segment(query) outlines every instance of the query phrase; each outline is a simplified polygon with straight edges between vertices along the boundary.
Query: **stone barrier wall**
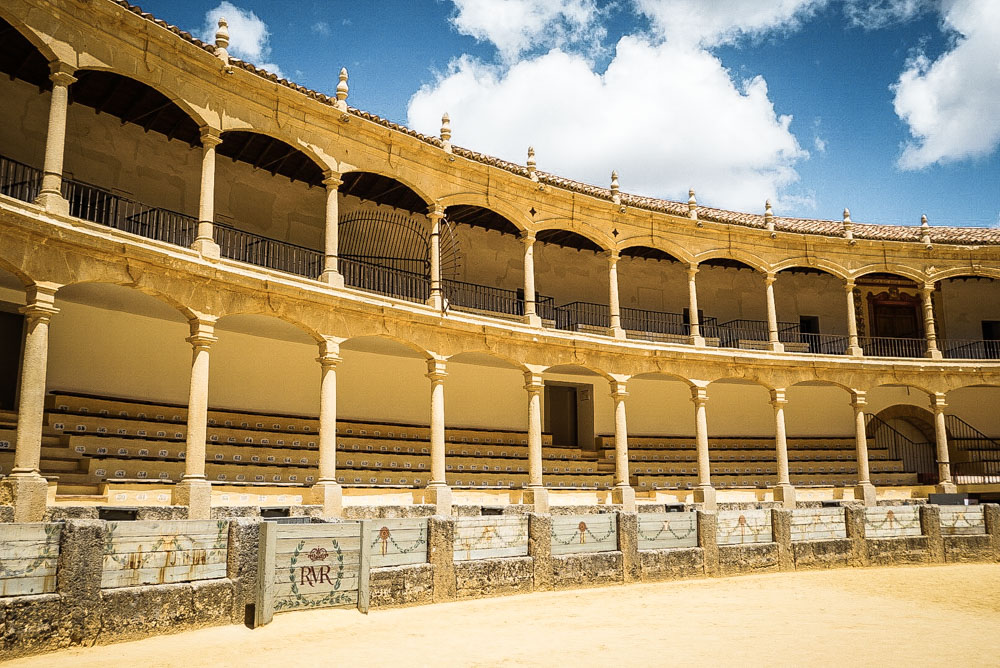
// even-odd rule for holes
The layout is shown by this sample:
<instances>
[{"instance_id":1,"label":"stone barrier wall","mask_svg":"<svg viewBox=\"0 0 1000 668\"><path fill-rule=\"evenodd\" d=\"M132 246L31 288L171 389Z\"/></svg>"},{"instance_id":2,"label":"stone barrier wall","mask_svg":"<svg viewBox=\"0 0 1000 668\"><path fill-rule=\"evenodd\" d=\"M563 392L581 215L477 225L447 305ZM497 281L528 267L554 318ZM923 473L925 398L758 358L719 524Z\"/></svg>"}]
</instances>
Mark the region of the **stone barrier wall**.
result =
<instances>
[{"instance_id":1,"label":"stone barrier wall","mask_svg":"<svg viewBox=\"0 0 1000 668\"><path fill-rule=\"evenodd\" d=\"M893 508L895 535L888 535L888 511L852 506L826 510L766 510L712 513L611 513L588 515L545 515L366 519L360 534L344 535L340 548L370 551L369 595L371 607L406 605L561 588L771 571L854 566L971 561L1000 561L1000 505L972 509L926 506ZM76 518L42 525L10 524L0 528L0 585L0 660L72 646L114 642L214 625L254 622L261 565L261 520L257 517L191 522L110 522ZM471 528L482 538L484 527L514 546L468 546L464 541ZM35 560L43 573L31 584L11 584L26 579ZM340 528L357 527L363 523L344 522ZM299 544L289 544L293 556Z\"/></svg>"}]
</instances>

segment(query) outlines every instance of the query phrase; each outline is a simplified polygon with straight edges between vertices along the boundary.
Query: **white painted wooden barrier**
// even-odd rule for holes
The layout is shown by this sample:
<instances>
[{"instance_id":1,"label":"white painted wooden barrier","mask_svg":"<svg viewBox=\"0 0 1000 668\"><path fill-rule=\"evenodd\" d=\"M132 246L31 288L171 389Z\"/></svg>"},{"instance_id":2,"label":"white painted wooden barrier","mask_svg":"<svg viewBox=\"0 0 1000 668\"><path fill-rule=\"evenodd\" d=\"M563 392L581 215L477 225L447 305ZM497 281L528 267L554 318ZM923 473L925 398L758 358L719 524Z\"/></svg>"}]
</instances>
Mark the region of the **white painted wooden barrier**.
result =
<instances>
[{"instance_id":1,"label":"white painted wooden barrier","mask_svg":"<svg viewBox=\"0 0 1000 668\"><path fill-rule=\"evenodd\" d=\"M695 511L682 513L638 513L638 542L640 550L668 549L698 547L697 519Z\"/></svg>"},{"instance_id":2,"label":"white painted wooden barrier","mask_svg":"<svg viewBox=\"0 0 1000 668\"><path fill-rule=\"evenodd\" d=\"M460 517L456 519L454 538L454 561L462 561L508 557L528 556L528 517L523 516L498 516Z\"/></svg>"},{"instance_id":3,"label":"white painted wooden barrier","mask_svg":"<svg viewBox=\"0 0 1000 668\"><path fill-rule=\"evenodd\" d=\"M940 506L941 532L943 536L966 535L981 535L986 533L984 512L982 506L968 506L962 505L958 506Z\"/></svg>"},{"instance_id":4,"label":"white painted wooden barrier","mask_svg":"<svg viewBox=\"0 0 1000 668\"><path fill-rule=\"evenodd\" d=\"M129 586L186 582L226 577L227 571L228 545L228 520L180 520L176 521L146 521L108 522L102 568L102 588L112 588Z\"/></svg>"},{"instance_id":5,"label":"white painted wooden barrier","mask_svg":"<svg viewBox=\"0 0 1000 668\"><path fill-rule=\"evenodd\" d=\"M791 511L791 541L797 541L842 539L847 537L845 512L844 508L799 508Z\"/></svg>"},{"instance_id":6,"label":"white painted wooden barrier","mask_svg":"<svg viewBox=\"0 0 1000 668\"><path fill-rule=\"evenodd\" d=\"M770 510L760 509L751 510L723 511L718 512L717 544L722 545L734 545L772 542L772 518Z\"/></svg>"},{"instance_id":7,"label":"white painted wooden barrier","mask_svg":"<svg viewBox=\"0 0 1000 668\"><path fill-rule=\"evenodd\" d=\"M27 523L23 524L0 524L0 597L49 593L56 591L60 533L62 529L58 523Z\"/></svg>"},{"instance_id":8,"label":"white painted wooden barrier","mask_svg":"<svg viewBox=\"0 0 1000 668\"><path fill-rule=\"evenodd\" d=\"M370 597L369 581L372 545L372 520L359 522L295 524L261 523L258 571L258 587L255 609L255 626L270 623L275 612L325 607L355 607L367 613Z\"/></svg>"},{"instance_id":9,"label":"white painted wooden barrier","mask_svg":"<svg viewBox=\"0 0 1000 668\"><path fill-rule=\"evenodd\" d=\"M426 563L428 556L427 523L426 518L402 518L400 519L376 519L371 521L368 537L372 551L371 562L372 568Z\"/></svg>"},{"instance_id":10,"label":"white painted wooden barrier","mask_svg":"<svg viewBox=\"0 0 1000 668\"><path fill-rule=\"evenodd\" d=\"M865 514L865 538L884 538L914 536L922 535L918 506L893 506L889 507L881 507L867 508Z\"/></svg>"},{"instance_id":11,"label":"white painted wooden barrier","mask_svg":"<svg viewBox=\"0 0 1000 668\"><path fill-rule=\"evenodd\" d=\"M562 516L553 516L551 524L552 541L551 546L552 555L594 552L614 551L618 549L617 524L617 515L613 513L597 514Z\"/></svg>"}]
</instances>

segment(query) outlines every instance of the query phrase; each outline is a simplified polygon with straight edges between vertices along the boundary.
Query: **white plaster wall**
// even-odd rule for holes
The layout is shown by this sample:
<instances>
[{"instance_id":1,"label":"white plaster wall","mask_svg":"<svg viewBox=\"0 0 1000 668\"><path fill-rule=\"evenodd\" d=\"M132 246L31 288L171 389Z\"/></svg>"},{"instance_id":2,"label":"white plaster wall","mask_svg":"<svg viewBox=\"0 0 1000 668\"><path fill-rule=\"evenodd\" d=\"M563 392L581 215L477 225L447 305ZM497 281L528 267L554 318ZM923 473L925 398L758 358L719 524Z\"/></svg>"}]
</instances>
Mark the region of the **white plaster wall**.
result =
<instances>
[{"instance_id":1,"label":"white plaster wall","mask_svg":"<svg viewBox=\"0 0 1000 668\"><path fill-rule=\"evenodd\" d=\"M779 322L789 322L798 323L800 315L819 317L820 333L847 335L847 321L846 294L841 280L831 275L823 275L779 273L774 286L776 311Z\"/></svg>"},{"instance_id":2,"label":"white plaster wall","mask_svg":"<svg viewBox=\"0 0 1000 668\"><path fill-rule=\"evenodd\" d=\"M0 125L0 153L14 160L40 168L43 163L50 95L48 92L39 93L38 88L19 80L11 81L7 75L0 78L0 94L3 100L3 121Z\"/></svg>"},{"instance_id":3,"label":"white plaster wall","mask_svg":"<svg viewBox=\"0 0 1000 668\"><path fill-rule=\"evenodd\" d=\"M982 320L1000 320L1000 282L989 279L971 279L969 280L946 280L941 282L939 296L935 301L939 332L941 338L978 340L982 338Z\"/></svg>"},{"instance_id":4,"label":"white plaster wall","mask_svg":"<svg viewBox=\"0 0 1000 668\"><path fill-rule=\"evenodd\" d=\"M846 390L833 386L794 386L786 390L785 420L787 436L791 438L800 437L854 437L854 411L850 404L850 395Z\"/></svg>"},{"instance_id":5,"label":"white plaster wall","mask_svg":"<svg viewBox=\"0 0 1000 668\"><path fill-rule=\"evenodd\" d=\"M628 431L630 435L641 436L658 436L662 435L679 436L691 436L694 432L694 408L689 387L684 382L658 379L633 379L628 382L629 396L627 400Z\"/></svg>"},{"instance_id":6,"label":"white plaster wall","mask_svg":"<svg viewBox=\"0 0 1000 668\"><path fill-rule=\"evenodd\" d=\"M775 432L774 412L771 406L769 393L762 386L746 384L734 384L715 382L708 386L708 402L706 407L709 437L741 436L748 437L773 437Z\"/></svg>"}]
</instances>

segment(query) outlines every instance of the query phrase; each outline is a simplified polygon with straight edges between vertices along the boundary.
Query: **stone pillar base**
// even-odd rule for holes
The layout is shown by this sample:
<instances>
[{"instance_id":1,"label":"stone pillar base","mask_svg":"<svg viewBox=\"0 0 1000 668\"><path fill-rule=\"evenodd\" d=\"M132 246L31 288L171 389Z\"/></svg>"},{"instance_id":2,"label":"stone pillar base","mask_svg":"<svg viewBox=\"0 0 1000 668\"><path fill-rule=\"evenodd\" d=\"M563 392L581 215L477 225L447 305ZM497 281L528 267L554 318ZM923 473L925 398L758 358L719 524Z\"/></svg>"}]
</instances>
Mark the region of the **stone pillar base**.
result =
<instances>
[{"instance_id":1,"label":"stone pillar base","mask_svg":"<svg viewBox=\"0 0 1000 668\"><path fill-rule=\"evenodd\" d=\"M204 479L183 479L175 484L172 494L172 505L188 506L188 519L210 519L211 507L211 483Z\"/></svg>"},{"instance_id":2,"label":"stone pillar base","mask_svg":"<svg viewBox=\"0 0 1000 668\"><path fill-rule=\"evenodd\" d=\"M863 349L859 346L848 346L845 352L846 355L852 357L863 357Z\"/></svg>"},{"instance_id":3,"label":"stone pillar base","mask_svg":"<svg viewBox=\"0 0 1000 668\"><path fill-rule=\"evenodd\" d=\"M870 483L861 483L855 486L854 491L855 500L862 501L865 506L877 506L877 496L875 486L869 482Z\"/></svg>"},{"instance_id":4,"label":"stone pillar base","mask_svg":"<svg viewBox=\"0 0 1000 668\"><path fill-rule=\"evenodd\" d=\"M530 314L525 316L524 317L524 322L530 326L535 327L542 327L542 321L541 317L536 314Z\"/></svg>"},{"instance_id":5,"label":"stone pillar base","mask_svg":"<svg viewBox=\"0 0 1000 668\"><path fill-rule=\"evenodd\" d=\"M704 511L714 511L717 509L716 494L716 490L709 485L696 487L693 492L694 503L701 504Z\"/></svg>"},{"instance_id":6,"label":"stone pillar base","mask_svg":"<svg viewBox=\"0 0 1000 668\"><path fill-rule=\"evenodd\" d=\"M32 475L13 475L0 479L0 505L12 505L14 510L14 522L42 522L47 508L48 481L36 473Z\"/></svg>"},{"instance_id":7,"label":"stone pillar base","mask_svg":"<svg viewBox=\"0 0 1000 668\"><path fill-rule=\"evenodd\" d=\"M69 215L69 202L58 192L48 192L44 191L39 194L34 203L42 207L47 211L58 214L65 215Z\"/></svg>"},{"instance_id":8,"label":"stone pillar base","mask_svg":"<svg viewBox=\"0 0 1000 668\"><path fill-rule=\"evenodd\" d=\"M427 305L433 309L439 311L443 310L443 298L440 294L432 293L426 302Z\"/></svg>"},{"instance_id":9,"label":"stone pillar base","mask_svg":"<svg viewBox=\"0 0 1000 668\"><path fill-rule=\"evenodd\" d=\"M936 492L942 494L953 494L957 493L957 487L954 483L949 481L950 482L942 482L935 486Z\"/></svg>"},{"instance_id":10,"label":"stone pillar base","mask_svg":"<svg viewBox=\"0 0 1000 668\"><path fill-rule=\"evenodd\" d=\"M769 345L769 349L773 352L784 352L785 350L783 343L777 342L770 342Z\"/></svg>"},{"instance_id":11,"label":"stone pillar base","mask_svg":"<svg viewBox=\"0 0 1000 668\"><path fill-rule=\"evenodd\" d=\"M432 483L425 489L424 502L435 505L435 515L447 517L451 515L452 511L452 489L445 484L441 483Z\"/></svg>"},{"instance_id":12,"label":"stone pillar base","mask_svg":"<svg viewBox=\"0 0 1000 668\"><path fill-rule=\"evenodd\" d=\"M343 505L342 498L342 490L341 485L332 480L321 480L313 485L311 489L312 503L321 506L322 517L326 519L338 518L342 516Z\"/></svg>"},{"instance_id":13,"label":"stone pillar base","mask_svg":"<svg viewBox=\"0 0 1000 668\"><path fill-rule=\"evenodd\" d=\"M785 485L779 484L773 490L774 501L780 504L782 508L793 509L796 507L796 489L790 484Z\"/></svg>"},{"instance_id":14,"label":"stone pillar base","mask_svg":"<svg viewBox=\"0 0 1000 668\"><path fill-rule=\"evenodd\" d=\"M608 335L616 339L626 339L626 334L624 329L620 327L611 327L608 331Z\"/></svg>"},{"instance_id":15,"label":"stone pillar base","mask_svg":"<svg viewBox=\"0 0 1000 668\"><path fill-rule=\"evenodd\" d=\"M926 351L924 357L930 359L943 359L943 355L941 351L936 349Z\"/></svg>"},{"instance_id":16,"label":"stone pillar base","mask_svg":"<svg viewBox=\"0 0 1000 668\"><path fill-rule=\"evenodd\" d=\"M221 250L218 244L211 239L197 238L192 245L192 249L196 251L204 257L210 259L219 259L221 256Z\"/></svg>"},{"instance_id":17,"label":"stone pillar base","mask_svg":"<svg viewBox=\"0 0 1000 668\"><path fill-rule=\"evenodd\" d=\"M622 510L626 512L636 512L635 490L629 485L623 484L617 485L612 489L612 502L622 506Z\"/></svg>"},{"instance_id":18,"label":"stone pillar base","mask_svg":"<svg viewBox=\"0 0 1000 668\"><path fill-rule=\"evenodd\" d=\"M333 287L340 288L345 287L345 282L342 274L336 271L328 271L323 272L319 277L319 281L327 284Z\"/></svg>"},{"instance_id":19,"label":"stone pillar base","mask_svg":"<svg viewBox=\"0 0 1000 668\"><path fill-rule=\"evenodd\" d=\"M691 345L698 347L705 347L706 343L704 336L689 336L687 342Z\"/></svg>"},{"instance_id":20,"label":"stone pillar base","mask_svg":"<svg viewBox=\"0 0 1000 668\"><path fill-rule=\"evenodd\" d=\"M533 506L532 512L539 514L548 514L550 509L548 491L545 487L539 486L529 486L524 489L522 493L522 503Z\"/></svg>"}]
</instances>

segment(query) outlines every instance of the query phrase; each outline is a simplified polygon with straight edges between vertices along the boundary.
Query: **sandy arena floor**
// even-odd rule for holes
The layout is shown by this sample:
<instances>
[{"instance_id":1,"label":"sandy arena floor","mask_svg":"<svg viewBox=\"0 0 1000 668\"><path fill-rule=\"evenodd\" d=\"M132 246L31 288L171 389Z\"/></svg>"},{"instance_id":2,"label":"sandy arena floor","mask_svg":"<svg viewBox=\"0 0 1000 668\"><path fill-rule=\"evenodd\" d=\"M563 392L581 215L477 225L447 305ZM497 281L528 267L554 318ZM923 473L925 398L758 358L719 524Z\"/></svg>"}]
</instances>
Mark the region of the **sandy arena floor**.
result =
<instances>
[{"instance_id":1,"label":"sandy arena floor","mask_svg":"<svg viewBox=\"0 0 1000 668\"><path fill-rule=\"evenodd\" d=\"M342 664L357 666L461 666L568 665L572 667L672 663L763 665L927 665L1000 666L1000 565L946 566L788 573L544 593L376 611L365 617L355 611L327 610L278 614L271 625L254 631L238 626L211 628L123 644L71 650L11 662L9 666L71 666L75 668L126 666L318 666Z\"/></svg>"}]
</instances>

